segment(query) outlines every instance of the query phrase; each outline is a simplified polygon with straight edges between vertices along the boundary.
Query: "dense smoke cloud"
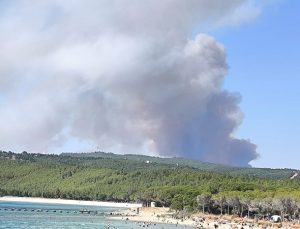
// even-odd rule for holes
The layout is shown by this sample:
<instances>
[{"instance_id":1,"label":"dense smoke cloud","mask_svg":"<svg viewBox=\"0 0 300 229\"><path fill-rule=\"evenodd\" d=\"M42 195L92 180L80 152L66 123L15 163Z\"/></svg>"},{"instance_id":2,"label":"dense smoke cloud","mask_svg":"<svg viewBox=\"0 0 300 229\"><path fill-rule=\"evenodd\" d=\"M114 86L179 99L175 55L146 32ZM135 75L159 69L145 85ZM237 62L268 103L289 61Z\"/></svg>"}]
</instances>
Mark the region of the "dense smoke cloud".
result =
<instances>
[{"instance_id":1,"label":"dense smoke cloud","mask_svg":"<svg viewBox=\"0 0 300 229\"><path fill-rule=\"evenodd\" d=\"M102 149L123 153L144 153L168 156L180 156L214 162L244 166L257 157L256 146L247 140L233 138L233 133L241 122L243 116L238 105L240 96L223 90L222 84L227 71L226 58L224 48L211 37L200 32L208 29L240 24L248 21L257 16L260 10L253 5L253 1L239 0L220 1L216 0L167 0L163 1L141 0L37 1L13 1L0 5L0 105L1 119L0 146L3 150L46 152L64 148L70 138L85 141Z\"/></svg>"}]
</instances>

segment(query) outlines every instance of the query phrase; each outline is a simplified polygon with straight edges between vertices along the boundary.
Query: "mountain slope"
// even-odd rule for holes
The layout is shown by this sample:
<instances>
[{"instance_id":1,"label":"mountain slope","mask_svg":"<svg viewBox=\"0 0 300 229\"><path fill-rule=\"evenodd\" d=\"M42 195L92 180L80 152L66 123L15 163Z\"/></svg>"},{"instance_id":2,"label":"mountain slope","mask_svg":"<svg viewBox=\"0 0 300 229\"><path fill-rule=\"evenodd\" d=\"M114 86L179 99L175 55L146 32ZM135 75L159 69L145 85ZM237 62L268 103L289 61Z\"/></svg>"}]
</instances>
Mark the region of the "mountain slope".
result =
<instances>
[{"instance_id":1,"label":"mountain slope","mask_svg":"<svg viewBox=\"0 0 300 229\"><path fill-rule=\"evenodd\" d=\"M288 179L294 175L295 173L299 173L299 170L287 169L281 169L259 168L252 168L234 167L218 164L211 163L188 159L182 158L165 158L157 157L142 155L128 154L122 155L110 153L100 152L94 152L92 153L62 153L61 156L68 156L76 158L105 158L127 160L153 163L183 166L199 169L205 171L221 173L231 175L243 175L254 176L262 178L283 179ZM294 178L299 180L299 175Z\"/></svg>"},{"instance_id":2,"label":"mountain slope","mask_svg":"<svg viewBox=\"0 0 300 229\"><path fill-rule=\"evenodd\" d=\"M6 195L87 200L118 201L122 202L141 201L145 203L156 201L159 205L168 206L181 203L180 208L187 207L191 210L197 210L196 196L207 194L217 199L221 197L244 200L259 201L271 198L277 199L283 196L300 200L300 183L297 175L292 179L285 177L281 170L258 170L253 171L263 172L273 178L280 175L282 179L261 178L257 176L240 175L250 170L241 168L221 167L228 170L218 172L204 171L204 169L216 169L217 165L178 158L172 159L150 157L141 155L119 155L99 153L93 154L71 154L55 155L29 154L25 152L21 154L0 151L0 195ZM291 170L282 170L286 172Z\"/></svg>"}]
</instances>

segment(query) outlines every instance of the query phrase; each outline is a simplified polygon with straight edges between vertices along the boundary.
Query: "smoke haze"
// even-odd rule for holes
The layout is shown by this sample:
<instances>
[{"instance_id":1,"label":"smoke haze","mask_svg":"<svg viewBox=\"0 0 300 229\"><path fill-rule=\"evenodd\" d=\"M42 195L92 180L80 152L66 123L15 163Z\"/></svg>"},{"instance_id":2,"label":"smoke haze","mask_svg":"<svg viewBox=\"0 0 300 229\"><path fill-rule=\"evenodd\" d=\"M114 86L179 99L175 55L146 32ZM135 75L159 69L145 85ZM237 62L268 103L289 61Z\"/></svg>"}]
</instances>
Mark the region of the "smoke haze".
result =
<instances>
[{"instance_id":1,"label":"smoke haze","mask_svg":"<svg viewBox=\"0 0 300 229\"><path fill-rule=\"evenodd\" d=\"M253 20L259 13L259 8L254 6L253 1L239 0L220 1L216 0L166 0L162 1L150 0L137 0L37 1L7 1L0 5L0 106L1 119L0 146L3 150L21 151L48 152L62 150L71 139L76 139L94 146L99 146L102 150L120 153L142 153L166 156L179 156L233 165L248 166L249 162L257 157L256 146L248 140L234 138L234 131L241 123L243 115L239 107L240 95L225 91L222 87L228 69L224 47L213 38L203 32L212 29L229 26L235 26Z\"/></svg>"}]
</instances>

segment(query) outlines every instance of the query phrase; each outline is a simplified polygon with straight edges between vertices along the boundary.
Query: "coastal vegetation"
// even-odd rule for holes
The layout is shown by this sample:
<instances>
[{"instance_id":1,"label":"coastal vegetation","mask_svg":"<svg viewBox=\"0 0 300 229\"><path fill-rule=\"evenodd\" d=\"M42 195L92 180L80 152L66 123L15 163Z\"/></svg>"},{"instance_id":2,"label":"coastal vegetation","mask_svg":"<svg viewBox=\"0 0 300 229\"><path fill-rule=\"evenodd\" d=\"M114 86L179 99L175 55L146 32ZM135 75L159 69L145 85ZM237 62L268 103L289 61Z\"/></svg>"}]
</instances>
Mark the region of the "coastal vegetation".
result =
<instances>
[{"instance_id":1,"label":"coastal vegetation","mask_svg":"<svg viewBox=\"0 0 300 229\"><path fill-rule=\"evenodd\" d=\"M300 182L297 176L293 176L292 170L279 170L274 172L275 176L266 176L266 174L272 174L272 170L265 169L266 173L264 176L260 175L246 175L242 168L237 169L229 167L223 171L208 171L203 168L182 163L176 158L174 163L168 162L164 159L140 156L116 156L102 153L102 157L83 156L70 154L57 155L31 154L24 152L20 154L9 152L0 151L0 196L8 195L30 197L58 198L82 200L91 200L125 202L142 202L147 205L154 201L159 206L168 206L179 211L200 211L218 214L228 213L244 216L255 212L262 215L269 213L297 215L300 207ZM191 160L191 164L201 163ZM243 168L248 172L251 168ZM217 165L211 164L212 167ZM278 171L282 171L281 175Z\"/></svg>"}]
</instances>

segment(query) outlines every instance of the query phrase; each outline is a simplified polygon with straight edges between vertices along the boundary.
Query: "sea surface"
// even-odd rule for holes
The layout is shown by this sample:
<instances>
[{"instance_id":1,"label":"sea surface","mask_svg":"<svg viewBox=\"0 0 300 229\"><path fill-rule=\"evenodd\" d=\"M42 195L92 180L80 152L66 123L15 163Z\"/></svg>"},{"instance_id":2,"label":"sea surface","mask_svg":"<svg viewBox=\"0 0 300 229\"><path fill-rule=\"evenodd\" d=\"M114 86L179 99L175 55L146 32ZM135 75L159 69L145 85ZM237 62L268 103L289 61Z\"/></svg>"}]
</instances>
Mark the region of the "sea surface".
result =
<instances>
[{"instance_id":1,"label":"sea surface","mask_svg":"<svg viewBox=\"0 0 300 229\"><path fill-rule=\"evenodd\" d=\"M7 228L30 229L80 229L91 228L128 229L143 228L142 223L131 222L118 220L113 220L109 219L110 213L119 210L118 208L87 206L56 204L46 204L28 203L4 201L0 201L0 229ZM152 224L144 227L151 229L182 229L187 227L163 224ZM81 210L87 210L91 212L81 212Z\"/></svg>"}]
</instances>

